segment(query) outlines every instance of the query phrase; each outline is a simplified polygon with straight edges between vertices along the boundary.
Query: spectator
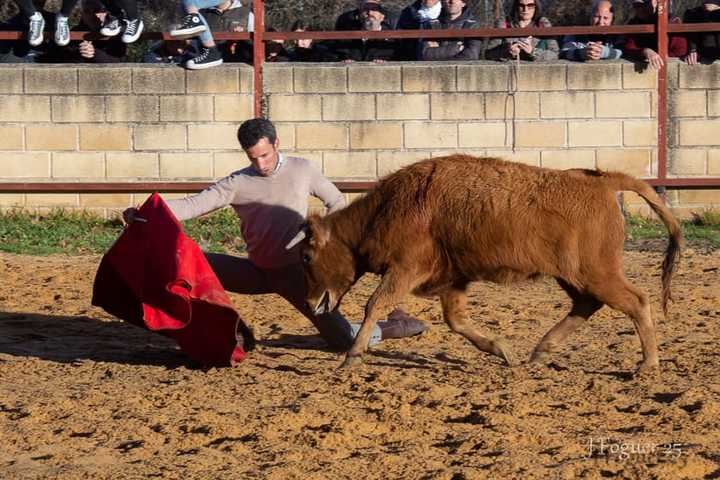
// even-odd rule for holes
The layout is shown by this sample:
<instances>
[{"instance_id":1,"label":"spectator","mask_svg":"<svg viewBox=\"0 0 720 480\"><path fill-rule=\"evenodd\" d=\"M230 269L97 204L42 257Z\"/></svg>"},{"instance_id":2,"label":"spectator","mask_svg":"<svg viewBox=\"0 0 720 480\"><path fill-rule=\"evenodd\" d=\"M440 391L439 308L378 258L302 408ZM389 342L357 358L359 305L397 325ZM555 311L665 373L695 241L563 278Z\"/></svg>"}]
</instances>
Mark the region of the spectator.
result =
<instances>
[{"instance_id":1,"label":"spectator","mask_svg":"<svg viewBox=\"0 0 720 480\"><path fill-rule=\"evenodd\" d=\"M399 60L399 49L396 41L384 39L354 39L338 41L334 44L333 53L338 60L349 62L354 61L364 61L383 62L387 60ZM393 30L392 22L388 21L389 14L380 3L373 1L364 1L357 16L360 22L358 30L367 31L376 31Z\"/></svg>"},{"instance_id":2,"label":"spectator","mask_svg":"<svg viewBox=\"0 0 720 480\"><path fill-rule=\"evenodd\" d=\"M168 40L166 41L160 41L153 43L143 57L143 63L164 63L169 64L182 65L188 60L197 55L197 49L194 41L188 40Z\"/></svg>"},{"instance_id":3,"label":"spectator","mask_svg":"<svg viewBox=\"0 0 720 480\"><path fill-rule=\"evenodd\" d=\"M558 42L553 38L535 38L529 36L522 38L493 38L488 43L488 58L504 60L518 57L522 60L533 61L537 60L544 61L557 59L559 52ZM542 28L551 27L549 20L542 15L542 9L541 0L514 0L510 16L495 23L495 28L524 28L531 27Z\"/></svg>"},{"instance_id":4,"label":"spectator","mask_svg":"<svg viewBox=\"0 0 720 480\"><path fill-rule=\"evenodd\" d=\"M688 34L688 54L685 62L691 65L697 64L699 60L711 62L720 58L720 33L716 32L696 32ZM720 22L720 0L704 0L703 5L686 11L683 20L686 23L695 23Z\"/></svg>"},{"instance_id":5,"label":"spectator","mask_svg":"<svg viewBox=\"0 0 720 480\"><path fill-rule=\"evenodd\" d=\"M105 36L110 37L117 36L122 30L122 42L127 43L132 43L138 40L144 28L144 23L139 17L138 13L137 0L107 0L107 4L109 13L105 17L104 22L100 29L100 33Z\"/></svg>"},{"instance_id":6,"label":"spectator","mask_svg":"<svg viewBox=\"0 0 720 480\"><path fill-rule=\"evenodd\" d=\"M284 46L284 40L269 40L265 45L265 62L285 62L289 61L289 54ZM275 32L277 31L274 27L270 27L266 30L269 32Z\"/></svg>"},{"instance_id":7,"label":"spectator","mask_svg":"<svg viewBox=\"0 0 720 480\"><path fill-rule=\"evenodd\" d=\"M569 36L565 37L561 51L561 57L570 60L579 61L609 59L619 59L622 55L622 51L620 47L622 44L622 40L614 36L600 35L587 35L583 36ZM590 26L603 27L612 25L614 17L614 9L610 0L596 0L593 7Z\"/></svg>"},{"instance_id":8,"label":"spectator","mask_svg":"<svg viewBox=\"0 0 720 480\"><path fill-rule=\"evenodd\" d=\"M446 40L422 40L420 48L420 60L475 60L479 58L483 42L477 38L454 38ZM422 24L422 28L430 30L445 29L468 29L477 28L477 22L472 15L463 0L442 0L442 11L437 20L430 20Z\"/></svg>"},{"instance_id":9,"label":"spectator","mask_svg":"<svg viewBox=\"0 0 720 480\"><path fill-rule=\"evenodd\" d=\"M659 69L663 66L663 61L660 55L653 49L657 47L657 34L628 35L623 52L625 57L634 61L646 61L652 68ZM628 23L630 25L655 23L657 18L657 0L633 0L633 8L635 13ZM687 41L682 35L669 34L668 57L686 58L688 51L688 46ZM671 17L669 23L680 23L680 19L676 17Z\"/></svg>"},{"instance_id":10,"label":"spectator","mask_svg":"<svg viewBox=\"0 0 720 480\"><path fill-rule=\"evenodd\" d=\"M199 35L201 46L200 53L195 57L190 59L185 63L185 67L189 69L204 69L219 65L223 63L223 57L213 38L210 28L205 18L200 13L200 8L207 9L227 5L227 0L182 0L183 9L186 14L178 27L170 31L171 36L177 38L185 38L194 37Z\"/></svg>"},{"instance_id":11,"label":"spectator","mask_svg":"<svg viewBox=\"0 0 720 480\"><path fill-rule=\"evenodd\" d=\"M336 19L335 30L340 31L356 31L363 30L363 22L364 24L363 12L365 4L370 3L377 5L381 5L381 0L357 0L357 8L343 13ZM383 21L385 25L384 30L391 30L395 28L395 20L387 10L383 7L380 8L384 16Z\"/></svg>"},{"instance_id":12,"label":"spectator","mask_svg":"<svg viewBox=\"0 0 720 480\"><path fill-rule=\"evenodd\" d=\"M329 51L327 43L315 41L311 39L299 39L290 41L286 48L289 57L289 61L296 62L319 62L332 60L336 60L335 56ZM306 23L301 20L297 20L291 27L291 32L300 32L311 31Z\"/></svg>"},{"instance_id":13,"label":"spectator","mask_svg":"<svg viewBox=\"0 0 720 480\"><path fill-rule=\"evenodd\" d=\"M214 31L235 32L248 32L253 30L254 24L254 19L253 14L250 8L242 4L237 0L219 5L215 8L204 9L200 10L200 14L204 17L210 30ZM250 40L227 40L216 42L219 48L224 62L233 62L252 63L253 54Z\"/></svg>"},{"instance_id":14,"label":"spectator","mask_svg":"<svg viewBox=\"0 0 720 480\"><path fill-rule=\"evenodd\" d=\"M34 6L32 0L15 0L22 14L29 21L28 30L28 43L32 46L39 46L43 41L43 34L45 27L45 20L41 12L37 11ZM55 17L55 26L54 41L59 46L65 46L69 44L70 40L70 33L68 18L77 2L77 0L62 0L62 5L60 10Z\"/></svg>"},{"instance_id":15,"label":"spectator","mask_svg":"<svg viewBox=\"0 0 720 480\"><path fill-rule=\"evenodd\" d=\"M425 28L426 23L438 20L442 9L442 5L440 0L417 0L402 10L399 17L396 28L399 29L416 30ZM419 48L422 42L417 39L403 40L400 44L401 51L400 56L403 60L417 60L419 55Z\"/></svg>"}]
</instances>

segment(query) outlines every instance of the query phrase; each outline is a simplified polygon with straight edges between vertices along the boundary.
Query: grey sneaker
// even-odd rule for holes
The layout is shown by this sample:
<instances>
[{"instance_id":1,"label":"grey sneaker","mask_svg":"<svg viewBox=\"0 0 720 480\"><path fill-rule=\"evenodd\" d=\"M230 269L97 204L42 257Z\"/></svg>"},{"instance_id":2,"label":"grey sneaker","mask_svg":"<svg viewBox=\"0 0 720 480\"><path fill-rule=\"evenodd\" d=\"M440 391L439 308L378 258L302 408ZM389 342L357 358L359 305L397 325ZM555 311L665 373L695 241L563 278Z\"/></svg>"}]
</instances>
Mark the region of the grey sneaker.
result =
<instances>
[{"instance_id":1,"label":"grey sneaker","mask_svg":"<svg viewBox=\"0 0 720 480\"><path fill-rule=\"evenodd\" d=\"M36 46L40 45L43 41L43 34L45 26L45 20L40 12L36 11L29 19L28 42L31 46Z\"/></svg>"},{"instance_id":2,"label":"grey sneaker","mask_svg":"<svg viewBox=\"0 0 720 480\"><path fill-rule=\"evenodd\" d=\"M70 32L68 22L68 17L59 14L56 16L55 27L55 33L54 37L55 43L59 46L65 46L69 44L70 40Z\"/></svg>"},{"instance_id":3,"label":"grey sneaker","mask_svg":"<svg viewBox=\"0 0 720 480\"><path fill-rule=\"evenodd\" d=\"M108 13L106 16L102 26L99 31L102 36L112 37L118 35L121 31L121 27L118 18L113 16Z\"/></svg>"},{"instance_id":4,"label":"grey sneaker","mask_svg":"<svg viewBox=\"0 0 720 480\"><path fill-rule=\"evenodd\" d=\"M144 28L144 24L142 20L138 19L132 20L128 20L124 19L125 28L122 37L122 42L127 44L135 42L140 36Z\"/></svg>"},{"instance_id":5,"label":"grey sneaker","mask_svg":"<svg viewBox=\"0 0 720 480\"><path fill-rule=\"evenodd\" d=\"M181 24L175 29L170 31L170 35L173 37L189 37L194 36L205 31L206 27L203 23L199 14L192 13L194 14L189 14L183 17Z\"/></svg>"}]
</instances>

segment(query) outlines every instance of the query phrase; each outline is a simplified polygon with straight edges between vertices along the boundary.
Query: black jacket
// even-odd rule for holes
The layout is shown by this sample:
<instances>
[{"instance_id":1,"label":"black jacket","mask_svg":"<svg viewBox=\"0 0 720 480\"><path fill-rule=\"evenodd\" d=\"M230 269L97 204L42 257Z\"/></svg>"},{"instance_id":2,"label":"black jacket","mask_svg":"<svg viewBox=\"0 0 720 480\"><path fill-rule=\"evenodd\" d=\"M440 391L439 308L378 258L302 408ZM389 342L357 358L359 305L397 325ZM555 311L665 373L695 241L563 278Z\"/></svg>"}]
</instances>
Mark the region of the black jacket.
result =
<instances>
[{"instance_id":1,"label":"black jacket","mask_svg":"<svg viewBox=\"0 0 720 480\"><path fill-rule=\"evenodd\" d=\"M482 46L482 40L478 38L453 38L451 39L436 39L424 40L421 45L420 60L475 60L479 59ZM479 27L478 23L466 7L461 14L454 20L450 20L444 11L438 20L423 24L423 29L430 29L434 30L445 29L470 29ZM436 41L440 45L437 47L431 47L427 44L431 41Z\"/></svg>"},{"instance_id":2,"label":"black jacket","mask_svg":"<svg viewBox=\"0 0 720 480\"><path fill-rule=\"evenodd\" d=\"M720 32L694 32L688 33L688 52L697 52L700 57L705 59L712 60L720 58ZM709 12L705 11L702 6L685 11L683 23L697 23L720 22L720 10Z\"/></svg>"}]
</instances>

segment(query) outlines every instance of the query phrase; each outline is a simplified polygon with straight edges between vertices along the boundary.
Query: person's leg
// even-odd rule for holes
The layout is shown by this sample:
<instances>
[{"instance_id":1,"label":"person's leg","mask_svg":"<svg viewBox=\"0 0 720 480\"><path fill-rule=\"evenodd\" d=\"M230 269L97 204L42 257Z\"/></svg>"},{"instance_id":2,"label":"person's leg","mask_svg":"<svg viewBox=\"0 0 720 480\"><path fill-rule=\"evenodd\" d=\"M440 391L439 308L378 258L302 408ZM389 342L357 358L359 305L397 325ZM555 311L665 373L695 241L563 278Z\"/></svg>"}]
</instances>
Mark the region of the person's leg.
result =
<instances>
[{"instance_id":1,"label":"person's leg","mask_svg":"<svg viewBox=\"0 0 720 480\"><path fill-rule=\"evenodd\" d=\"M254 295L252 294L264 294L273 293L272 287L269 283L263 270L254 265L249 259L230 255L205 252L206 259L223 286L224 289L235 293Z\"/></svg>"},{"instance_id":2,"label":"person's leg","mask_svg":"<svg viewBox=\"0 0 720 480\"><path fill-rule=\"evenodd\" d=\"M62 5L60 12L63 16L68 17L71 15L72 11L77 3L78 0L63 0Z\"/></svg>"},{"instance_id":3,"label":"person's leg","mask_svg":"<svg viewBox=\"0 0 720 480\"><path fill-rule=\"evenodd\" d=\"M14 0L20 10L23 16L29 19L29 18L33 16L36 11L32 0Z\"/></svg>"},{"instance_id":4,"label":"person's leg","mask_svg":"<svg viewBox=\"0 0 720 480\"><path fill-rule=\"evenodd\" d=\"M116 16L121 14L121 11L124 12L125 19L132 20L138 19L138 15L137 0L115 0L108 2L108 9Z\"/></svg>"}]
</instances>

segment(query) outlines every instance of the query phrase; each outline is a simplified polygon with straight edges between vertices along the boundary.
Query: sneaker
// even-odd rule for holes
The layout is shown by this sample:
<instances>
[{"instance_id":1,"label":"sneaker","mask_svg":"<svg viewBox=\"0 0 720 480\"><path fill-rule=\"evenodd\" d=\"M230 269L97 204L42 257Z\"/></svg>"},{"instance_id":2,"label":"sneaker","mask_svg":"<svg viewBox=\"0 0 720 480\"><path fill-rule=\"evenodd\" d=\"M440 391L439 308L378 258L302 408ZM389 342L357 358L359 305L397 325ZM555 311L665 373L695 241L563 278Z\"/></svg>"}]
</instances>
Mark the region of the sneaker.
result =
<instances>
[{"instance_id":1,"label":"sneaker","mask_svg":"<svg viewBox=\"0 0 720 480\"><path fill-rule=\"evenodd\" d=\"M181 37L194 36L205 31L207 28L204 24L199 14L193 13L194 14L189 14L183 17L181 24L178 28L170 31L170 35L174 37Z\"/></svg>"},{"instance_id":2,"label":"sneaker","mask_svg":"<svg viewBox=\"0 0 720 480\"><path fill-rule=\"evenodd\" d=\"M105 19L100 30L100 34L107 37L111 37L115 36L119 34L121 30L120 22L117 18L108 13L105 17Z\"/></svg>"},{"instance_id":3,"label":"sneaker","mask_svg":"<svg viewBox=\"0 0 720 480\"><path fill-rule=\"evenodd\" d=\"M219 65L223 63L222 55L221 54L217 47L202 47L201 51L199 55L187 61L185 65L187 69L204 69Z\"/></svg>"},{"instance_id":4,"label":"sneaker","mask_svg":"<svg viewBox=\"0 0 720 480\"><path fill-rule=\"evenodd\" d=\"M36 46L40 45L43 41L43 34L45 26L45 20L40 12L36 11L29 19L28 42L31 46Z\"/></svg>"},{"instance_id":5,"label":"sneaker","mask_svg":"<svg viewBox=\"0 0 720 480\"><path fill-rule=\"evenodd\" d=\"M138 19L132 20L128 20L124 19L125 28L122 37L122 42L127 44L135 42L140 36L144 28L144 24L142 20Z\"/></svg>"},{"instance_id":6,"label":"sneaker","mask_svg":"<svg viewBox=\"0 0 720 480\"><path fill-rule=\"evenodd\" d=\"M402 338L417 335L427 330L428 326L420 320L411 316L405 312L399 309L394 309L388 316L386 321L378 322L382 332L382 339L395 338Z\"/></svg>"},{"instance_id":7,"label":"sneaker","mask_svg":"<svg viewBox=\"0 0 720 480\"><path fill-rule=\"evenodd\" d=\"M70 32L68 22L68 17L59 14L56 16L55 27L55 33L54 37L55 43L59 46L65 46L69 44L70 40Z\"/></svg>"}]
</instances>

